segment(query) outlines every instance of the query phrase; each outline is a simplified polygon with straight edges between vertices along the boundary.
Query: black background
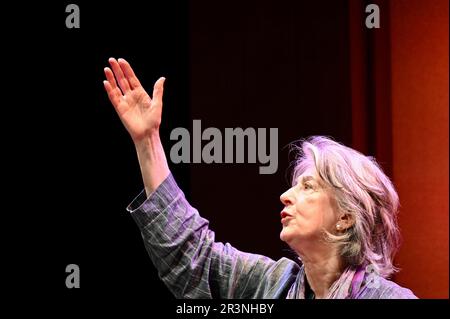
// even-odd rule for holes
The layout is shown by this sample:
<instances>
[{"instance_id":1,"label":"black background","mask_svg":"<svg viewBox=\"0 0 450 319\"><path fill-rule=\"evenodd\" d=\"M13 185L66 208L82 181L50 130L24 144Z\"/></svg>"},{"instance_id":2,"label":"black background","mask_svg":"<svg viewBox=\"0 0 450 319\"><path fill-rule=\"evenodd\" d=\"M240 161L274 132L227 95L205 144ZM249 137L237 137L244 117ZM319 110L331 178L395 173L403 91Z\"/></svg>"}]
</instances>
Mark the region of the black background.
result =
<instances>
[{"instance_id":1,"label":"black background","mask_svg":"<svg viewBox=\"0 0 450 319\"><path fill-rule=\"evenodd\" d=\"M11 110L15 120L4 119L8 139L13 135L10 160L19 165L9 187L17 197L9 201L15 223L11 246L14 257L4 262L14 271L5 274L12 282L16 298L30 297L46 310L64 306L66 310L84 312L89 308L99 312L119 308L161 310L171 316L176 302L160 280L145 251L140 233L125 208L143 186L133 145L103 90L103 71L109 57L124 57L130 62L145 88L150 90L158 76L166 76L162 136L167 155L174 142L169 140L171 129L182 126L190 129L193 119L201 119L203 128L213 126L222 130L226 127L279 127L278 172L273 175L259 175L256 164L170 164L171 171L193 205L209 220L220 241L226 241L243 250L267 255L275 259L294 256L279 238L279 212L282 207L278 197L288 186L288 143L313 134L329 135L346 144L351 144L351 123L347 9L347 1L235 2L181 1L76 1L81 11L81 29L67 29L65 7L72 2L34 3L18 3L3 13L12 17L3 33L8 43L4 65L17 104ZM72 263L79 265L81 272L81 289L67 289L65 267ZM289 304L286 309L295 310L296 304ZM327 311L309 306L313 311Z\"/></svg>"}]
</instances>

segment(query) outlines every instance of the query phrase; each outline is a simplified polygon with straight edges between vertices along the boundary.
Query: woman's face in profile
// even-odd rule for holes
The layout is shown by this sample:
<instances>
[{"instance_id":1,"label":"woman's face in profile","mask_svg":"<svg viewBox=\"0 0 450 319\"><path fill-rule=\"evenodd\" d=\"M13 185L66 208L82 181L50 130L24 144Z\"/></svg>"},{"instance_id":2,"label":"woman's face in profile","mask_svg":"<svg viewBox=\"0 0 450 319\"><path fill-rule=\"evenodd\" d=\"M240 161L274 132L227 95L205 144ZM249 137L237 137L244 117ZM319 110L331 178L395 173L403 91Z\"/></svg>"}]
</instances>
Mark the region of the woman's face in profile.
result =
<instances>
[{"instance_id":1,"label":"woman's face in profile","mask_svg":"<svg viewBox=\"0 0 450 319\"><path fill-rule=\"evenodd\" d=\"M323 229L333 233L336 231L336 225L338 218L338 210L336 202L330 188L319 178L315 168L309 168L298 177L295 184L280 196L280 200L285 206L281 214L282 231L279 238L291 246L291 247L314 242L321 240L323 237Z\"/></svg>"}]
</instances>

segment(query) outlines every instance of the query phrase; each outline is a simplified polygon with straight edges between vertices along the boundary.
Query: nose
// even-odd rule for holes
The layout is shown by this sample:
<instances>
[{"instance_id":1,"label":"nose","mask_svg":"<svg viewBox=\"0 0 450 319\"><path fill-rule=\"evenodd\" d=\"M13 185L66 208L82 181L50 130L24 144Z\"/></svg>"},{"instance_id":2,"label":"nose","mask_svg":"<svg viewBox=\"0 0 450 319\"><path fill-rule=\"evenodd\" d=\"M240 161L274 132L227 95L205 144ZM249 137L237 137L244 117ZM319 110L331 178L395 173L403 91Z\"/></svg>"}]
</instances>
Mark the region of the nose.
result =
<instances>
[{"instance_id":1,"label":"nose","mask_svg":"<svg viewBox=\"0 0 450 319\"><path fill-rule=\"evenodd\" d=\"M292 205L293 202L291 197L290 194L290 189L286 191L280 196L280 201L286 206Z\"/></svg>"}]
</instances>

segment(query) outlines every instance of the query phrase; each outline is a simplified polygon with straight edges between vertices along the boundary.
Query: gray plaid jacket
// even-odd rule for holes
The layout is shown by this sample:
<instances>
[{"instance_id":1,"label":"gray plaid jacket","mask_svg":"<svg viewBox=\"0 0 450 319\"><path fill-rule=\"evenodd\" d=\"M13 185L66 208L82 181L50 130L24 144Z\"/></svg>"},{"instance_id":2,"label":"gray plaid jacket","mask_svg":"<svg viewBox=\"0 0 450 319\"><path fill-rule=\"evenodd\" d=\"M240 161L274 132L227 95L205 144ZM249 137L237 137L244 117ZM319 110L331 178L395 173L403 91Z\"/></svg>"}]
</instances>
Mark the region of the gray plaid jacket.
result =
<instances>
[{"instance_id":1,"label":"gray plaid jacket","mask_svg":"<svg viewBox=\"0 0 450 319\"><path fill-rule=\"evenodd\" d=\"M197 210L190 205L170 174L156 190L147 198L144 190L135 198L127 208L140 229L146 249L162 280L177 298L263 298L274 299L279 298L300 299L305 298L304 289L304 271L302 266L289 259L285 258L275 261L265 256L243 252L236 249L228 243L215 242L215 233L208 228L209 222L200 216ZM368 285L365 280L359 283L356 289L346 298L416 298L411 291L381 277L376 277L377 285Z\"/></svg>"}]
</instances>

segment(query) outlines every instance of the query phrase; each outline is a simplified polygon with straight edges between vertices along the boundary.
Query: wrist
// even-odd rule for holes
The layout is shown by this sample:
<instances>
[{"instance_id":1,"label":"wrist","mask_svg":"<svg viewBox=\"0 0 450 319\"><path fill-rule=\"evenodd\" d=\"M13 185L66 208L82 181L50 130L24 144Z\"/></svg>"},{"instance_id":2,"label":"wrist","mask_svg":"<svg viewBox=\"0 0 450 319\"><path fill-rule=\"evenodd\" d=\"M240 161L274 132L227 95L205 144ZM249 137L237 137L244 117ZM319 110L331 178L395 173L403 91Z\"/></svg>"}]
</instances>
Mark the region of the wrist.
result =
<instances>
[{"instance_id":1,"label":"wrist","mask_svg":"<svg viewBox=\"0 0 450 319\"><path fill-rule=\"evenodd\" d=\"M160 139L159 132L155 132L138 141L135 141L135 145L143 179L147 195L151 194L164 180L170 173L167 161L162 144Z\"/></svg>"},{"instance_id":2,"label":"wrist","mask_svg":"<svg viewBox=\"0 0 450 319\"><path fill-rule=\"evenodd\" d=\"M152 149L155 149L155 147L159 147L162 143L160 138L159 131L156 131L149 134L138 140L133 140L136 150L139 152L147 152Z\"/></svg>"}]
</instances>

